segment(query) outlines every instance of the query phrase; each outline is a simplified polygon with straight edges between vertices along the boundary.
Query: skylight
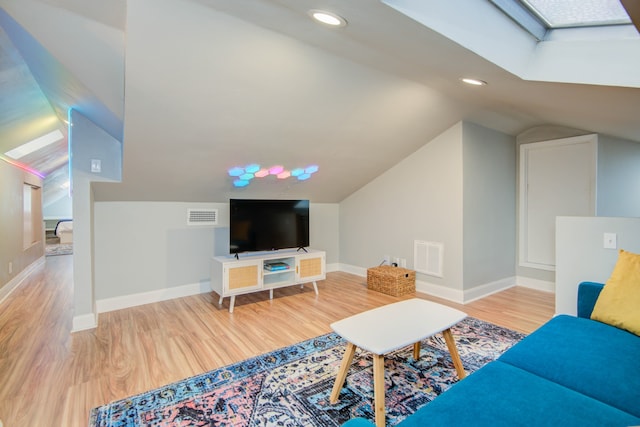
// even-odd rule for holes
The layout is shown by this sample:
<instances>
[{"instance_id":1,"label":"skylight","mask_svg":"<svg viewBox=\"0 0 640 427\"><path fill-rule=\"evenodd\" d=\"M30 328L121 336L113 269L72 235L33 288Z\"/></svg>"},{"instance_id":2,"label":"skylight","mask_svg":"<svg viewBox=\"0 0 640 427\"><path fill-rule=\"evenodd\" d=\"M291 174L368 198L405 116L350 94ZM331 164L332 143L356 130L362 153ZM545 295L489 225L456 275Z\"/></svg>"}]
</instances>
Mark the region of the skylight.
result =
<instances>
[{"instance_id":1,"label":"skylight","mask_svg":"<svg viewBox=\"0 0 640 427\"><path fill-rule=\"evenodd\" d=\"M568 28L589 27L600 27L618 25L631 25L631 20L627 12L619 0L489 0L518 24L539 40L544 40L549 31Z\"/></svg>"},{"instance_id":2,"label":"skylight","mask_svg":"<svg viewBox=\"0 0 640 427\"><path fill-rule=\"evenodd\" d=\"M60 141L64 136L59 130L55 130L24 144L3 154L14 159L19 159L25 156L56 142Z\"/></svg>"},{"instance_id":3,"label":"skylight","mask_svg":"<svg viewBox=\"0 0 640 427\"><path fill-rule=\"evenodd\" d=\"M631 21L626 11L619 0L519 0L537 16L542 20L547 27L552 29L573 27L630 24Z\"/></svg>"}]
</instances>

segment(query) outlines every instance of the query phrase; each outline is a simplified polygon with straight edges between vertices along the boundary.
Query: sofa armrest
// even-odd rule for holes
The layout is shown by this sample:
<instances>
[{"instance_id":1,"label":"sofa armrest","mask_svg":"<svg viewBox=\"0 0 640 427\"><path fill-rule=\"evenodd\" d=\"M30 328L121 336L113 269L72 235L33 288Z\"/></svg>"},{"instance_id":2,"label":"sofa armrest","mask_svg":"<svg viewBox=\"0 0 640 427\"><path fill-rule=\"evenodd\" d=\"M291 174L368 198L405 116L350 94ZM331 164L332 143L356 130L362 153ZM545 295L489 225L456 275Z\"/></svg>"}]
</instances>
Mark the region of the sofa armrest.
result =
<instances>
[{"instance_id":1,"label":"sofa armrest","mask_svg":"<svg viewBox=\"0 0 640 427\"><path fill-rule=\"evenodd\" d=\"M578 290L577 311L578 317L589 319L599 295L604 285L603 283L589 282L583 282L579 284Z\"/></svg>"}]
</instances>

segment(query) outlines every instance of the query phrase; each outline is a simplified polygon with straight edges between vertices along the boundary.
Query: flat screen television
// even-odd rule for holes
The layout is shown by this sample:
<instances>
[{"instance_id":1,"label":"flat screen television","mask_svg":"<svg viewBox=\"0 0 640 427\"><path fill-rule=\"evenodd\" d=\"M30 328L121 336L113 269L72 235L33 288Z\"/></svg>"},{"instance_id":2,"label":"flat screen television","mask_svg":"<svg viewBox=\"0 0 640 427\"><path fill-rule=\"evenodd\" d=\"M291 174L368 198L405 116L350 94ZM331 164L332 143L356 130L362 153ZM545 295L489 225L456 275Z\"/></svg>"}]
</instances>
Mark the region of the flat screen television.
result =
<instances>
[{"instance_id":1,"label":"flat screen television","mask_svg":"<svg viewBox=\"0 0 640 427\"><path fill-rule=\"evenodd\" d=\"M304 248L309 246L309 200L275 200L253 199L230 199L230 253L237 254L242 252L267 251L290 248Z\"/></svg>"}]
</instances>

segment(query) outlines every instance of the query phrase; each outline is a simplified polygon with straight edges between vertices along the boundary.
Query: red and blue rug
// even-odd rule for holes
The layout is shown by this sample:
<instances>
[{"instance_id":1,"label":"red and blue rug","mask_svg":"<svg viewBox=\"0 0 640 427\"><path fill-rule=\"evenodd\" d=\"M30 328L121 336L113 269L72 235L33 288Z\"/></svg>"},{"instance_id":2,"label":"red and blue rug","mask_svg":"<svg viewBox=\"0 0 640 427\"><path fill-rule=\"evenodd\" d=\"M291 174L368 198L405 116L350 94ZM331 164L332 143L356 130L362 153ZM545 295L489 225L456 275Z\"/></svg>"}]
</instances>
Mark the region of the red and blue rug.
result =
<instances>
[{"instance_id":1,"label":"red and blue rug","mask_svg":"<svg viewBox=\"0 0 640 427\"><path fill-rule=\"evenodd\" d=\"M148 392L92 409L89 426L94 427L161 426L171 427L184 426L338 426L353 417L363 417L373 420L372 358L369 353L358 350L338 402L335 406L329 403L329 397L345 348L345 340L332 333L168 385ZM446 390L458 379L444 340L439 334L423 342L419 361L413 360L412 346L389 354L385 357L385 371L387 426L395 425ZM495 359L525 335L474 318L467 318L452 329L466 372L472 372Z\"/></svg>"}]
</instances>

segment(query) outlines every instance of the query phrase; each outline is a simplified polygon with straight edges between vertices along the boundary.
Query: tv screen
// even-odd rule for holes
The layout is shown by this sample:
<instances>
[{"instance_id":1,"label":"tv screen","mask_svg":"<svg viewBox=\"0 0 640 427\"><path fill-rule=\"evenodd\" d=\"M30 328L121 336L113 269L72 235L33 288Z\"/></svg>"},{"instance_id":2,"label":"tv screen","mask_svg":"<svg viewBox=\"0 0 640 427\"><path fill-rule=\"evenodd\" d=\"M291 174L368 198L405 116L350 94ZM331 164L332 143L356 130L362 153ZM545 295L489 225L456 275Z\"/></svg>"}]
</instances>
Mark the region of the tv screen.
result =
<instances>
[{"instance_id":1,"label":"tv screen","mask_svg":"<svg viewBox=\"0 0 640 427\"><path fill-rule=\"evenodd\" d=\"M249 199L230 199L230 253L236 254L241 252L274 250L289 248L303 248L309 246L309 200L271 200Z\"/></svg>"}]
</instances>

